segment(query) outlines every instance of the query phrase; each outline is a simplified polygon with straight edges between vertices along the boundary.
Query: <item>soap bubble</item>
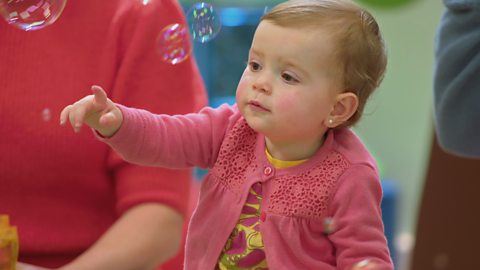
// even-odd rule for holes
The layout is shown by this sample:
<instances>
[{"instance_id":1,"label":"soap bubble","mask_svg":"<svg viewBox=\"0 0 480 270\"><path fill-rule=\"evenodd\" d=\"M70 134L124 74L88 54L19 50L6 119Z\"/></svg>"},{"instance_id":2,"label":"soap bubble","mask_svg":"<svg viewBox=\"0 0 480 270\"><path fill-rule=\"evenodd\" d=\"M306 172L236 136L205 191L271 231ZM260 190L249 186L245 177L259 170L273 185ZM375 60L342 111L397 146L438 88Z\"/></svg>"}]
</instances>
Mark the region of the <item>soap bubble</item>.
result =
<instances>
[{"instance_id":1,"label":"soap bubble","mask_svg":"<svg viewBox=\"0 0 480 270\"><path fill-rule=\"evenodd\" d=\"M182 62L187 59L191 52L191 46L188 34L186 27L180 24L172 24L163 28L158 36L157 41L157 49L163 61L174 65Z\"/></svg>"},{"instance_id":2,"label":"soap bubble","mask_svg":"<svg viewBox=\"0 0 480 270\"><path fill-rule=\"evenodd\" d=\"M203 43L207 42L211 40L220 32L221 26L221 22L220 17L215 10L212 5L202 2L201 3L197 3L192 6L187 13L187 18L190 30L193 40Z\"/></svg>"},{"instance_id":3,"label":"soap bubble","mask_svg":"<svg viewBox=\"0 0 480 270\"><path fill-rule=\"evenodd\" d=\"M269 6L265 6L264 9L263 13L264 15L268 13L270 9Z\"/></svg>"},{"instance_id":4,"label":"soap bubble","mask_svg":"<svg viewBox=\"0 0 480 270\"><path fill-rule=\"evenodd\" d=\"M42 119L46 122L50 121L52 117L52 114L50 109L48 108L46 108L42 110Z\"/></svg>"},{"instance_id":5,"label":"soap bubble","mask_svg":"<svg viewBox=\"0 0 480 270\"><path fill-rule=\"evenodd\" d=\"M330 234L334 232L336 228L334 219L330 217L325 217L323 221L323 232L326 234Z\"/></svg>"},{"instance_id":6,"label":"soap bubble","mask_svg":"<svg viewBox=\"0 0 480 270\"><path fill-rule=\"evenodd\" d=\"M448 267L449 262L449 258L448 254L444 253L438 253L434 258L433 266L434 264L434 269L439 270L447 269Z\"/></svg>"},{"instance_id":7,"label":"soap bubble","mask_svg":"<svg viewBox=\"0 0 480 270\"><path fill-rule=\"evenodd\" d=\"M54 23L59 17L63 11L66 4L67 0L0 0L0 13L5 20L10 24L23 30L27 31L41 29Z\"/></svg>"}]
</instances>

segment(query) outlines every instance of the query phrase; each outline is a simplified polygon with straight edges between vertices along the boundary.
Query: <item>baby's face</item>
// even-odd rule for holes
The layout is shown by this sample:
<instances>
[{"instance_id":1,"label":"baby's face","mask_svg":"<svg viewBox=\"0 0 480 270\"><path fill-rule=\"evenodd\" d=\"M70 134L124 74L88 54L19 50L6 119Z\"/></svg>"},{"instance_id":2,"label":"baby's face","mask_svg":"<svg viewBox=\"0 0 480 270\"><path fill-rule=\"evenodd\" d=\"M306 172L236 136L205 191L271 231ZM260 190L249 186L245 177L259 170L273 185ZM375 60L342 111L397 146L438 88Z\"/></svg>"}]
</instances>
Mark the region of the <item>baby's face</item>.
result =
<instances>
[{"instance_id":1,"label":"baby's face","mask_svg":"<svg viewBox=\"0 0 480 270\"><path fill-rule=\"evenodd\" d=\"M332 38L326 31L311 28L303 29L279 26L267 21L262 21L256 31L249 55L248 64L239 83L236 96L239 109L251 127L258 132L262 133L270 139L283 143L292 143L321 138L327 129L326 124L326 119L332 111L337 97L341 90L338 73L338 66L333 55L335 45Z\"/></svg>"}]
</instances>

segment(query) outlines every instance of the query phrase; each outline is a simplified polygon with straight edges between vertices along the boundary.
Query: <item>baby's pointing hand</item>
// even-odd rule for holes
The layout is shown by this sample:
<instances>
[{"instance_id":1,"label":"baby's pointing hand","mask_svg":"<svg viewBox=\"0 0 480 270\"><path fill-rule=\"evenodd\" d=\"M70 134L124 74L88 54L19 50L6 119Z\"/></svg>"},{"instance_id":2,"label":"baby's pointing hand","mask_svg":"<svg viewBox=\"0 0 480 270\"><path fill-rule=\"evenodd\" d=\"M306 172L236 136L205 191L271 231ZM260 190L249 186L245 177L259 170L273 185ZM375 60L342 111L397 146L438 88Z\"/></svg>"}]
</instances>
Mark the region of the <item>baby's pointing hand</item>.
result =
<instances>
[{"instance_id":1,"label":"baby's pointing hand","mask_svg":"<svg viewBox=\"0 0 480 270\"><path fill-rule=\"evenodd\" d=\"M93 95L86 96L73 104L66 106L62 111L60 115L60 124L64 125L68 119L75 132L79 132L81 126L85 123L99 132L103 137L110 137L116 133L120 127L123 121L123 116L121 112L110 99L108 99L104 90L100 87L95 85L91 88Z\"/></svg>"}]
</instances>

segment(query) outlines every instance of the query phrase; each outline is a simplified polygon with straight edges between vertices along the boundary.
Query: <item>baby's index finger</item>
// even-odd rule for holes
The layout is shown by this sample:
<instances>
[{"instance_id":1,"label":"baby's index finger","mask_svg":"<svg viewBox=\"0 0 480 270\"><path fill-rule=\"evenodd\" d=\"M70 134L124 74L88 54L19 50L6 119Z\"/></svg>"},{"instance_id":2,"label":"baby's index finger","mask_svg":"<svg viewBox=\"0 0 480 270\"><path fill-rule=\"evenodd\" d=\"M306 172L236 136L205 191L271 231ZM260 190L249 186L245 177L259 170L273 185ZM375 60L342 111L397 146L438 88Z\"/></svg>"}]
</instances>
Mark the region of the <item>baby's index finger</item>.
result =
<instances>
[{"instance_id":1,"label":"baby's index finger","mask_svg":"<svg viewBox=\"0 0 480 270\"><path fill-rule=\"evenodd\" d=\"M60 115L60 125L64 125L65 124L68 117L68 115L70 111L71 105L69 105L65 107L62 111Z\"/></svg>"},{"instance_id":2,"label":"baby's index finger","mask_svg":"<svg viewBox=\"0 0 480 270\"><path fill-rule=\"evenodd\" d=\"M92 93L93 91L95 103L99 104L100 105L105 105L107 102L107 96L105 92L100 86L94 85L91 87Z\"/></svg>"}]
</instances>

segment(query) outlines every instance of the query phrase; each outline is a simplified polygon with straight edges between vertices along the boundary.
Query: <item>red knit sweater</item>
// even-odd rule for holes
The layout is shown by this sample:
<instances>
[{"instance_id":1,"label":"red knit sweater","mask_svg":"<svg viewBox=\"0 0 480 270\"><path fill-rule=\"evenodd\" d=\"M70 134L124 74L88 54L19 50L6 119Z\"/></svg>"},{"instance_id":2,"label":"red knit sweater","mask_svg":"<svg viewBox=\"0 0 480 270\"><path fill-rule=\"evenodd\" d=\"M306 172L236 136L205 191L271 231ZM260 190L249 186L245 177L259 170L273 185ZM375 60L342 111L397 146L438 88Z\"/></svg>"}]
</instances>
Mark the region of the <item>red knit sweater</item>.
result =
<instances>
[{"instance_id":1,"label":"red knit sweater","mask_svg":"<svg viewBox=\"0 0 480 270\"><path fill-rule=\"evenodd\" d=\"M25 32L0 21L0 213L10 214L12 224L18 227L20 240L20 261L48 267L57 267L72 260L98 239L121 214L134 205L145 202L158 202L167 204L181 212L186 213L191 171L175 171L130 165L119 158L106 145L96 140L89 129L85 128L78 135L58 124L59 111L66 105L90 93L90 85L97 84L102 85L116 102L157 112L173 114L190 112L205 105L206 97L202 82L192 57L187 61L177 65L163 63L155 50L155 39L160 30L168 24L182 22L179 5L172 1L151 1L149 5L143 5L142 1L98 0L68 1L63 14L54 25L37 31Z\"/></svg>"}]
</instances>

